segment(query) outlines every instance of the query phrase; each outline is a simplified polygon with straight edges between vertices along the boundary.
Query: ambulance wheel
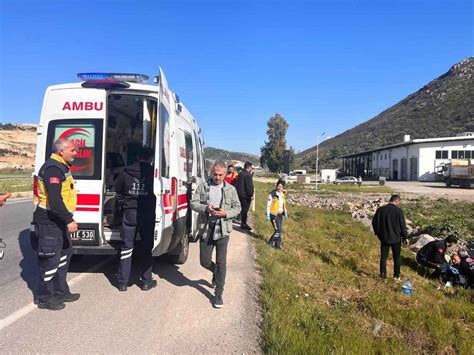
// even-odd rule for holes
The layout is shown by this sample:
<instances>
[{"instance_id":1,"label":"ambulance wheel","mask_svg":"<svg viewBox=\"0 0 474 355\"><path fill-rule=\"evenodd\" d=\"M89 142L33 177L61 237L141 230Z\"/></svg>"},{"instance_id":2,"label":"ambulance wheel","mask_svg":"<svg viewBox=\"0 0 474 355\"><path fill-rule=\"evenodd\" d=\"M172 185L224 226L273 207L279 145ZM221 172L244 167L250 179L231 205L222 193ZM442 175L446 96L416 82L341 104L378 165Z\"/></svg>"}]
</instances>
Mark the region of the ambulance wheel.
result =
<instances>
[{"instance_id":1,"label":"ambulance wheel","mask_svg":"<svg viewBox=\"0 0 474 355\"><path fill-rule=\"evenodd\" d=\"M183 264L187 261L189 250L189 240L187 235L185 234L182 238L181 240L174 250L170 252L169 257L170 262L174 264Z\"/></svg>"}]
</instances>

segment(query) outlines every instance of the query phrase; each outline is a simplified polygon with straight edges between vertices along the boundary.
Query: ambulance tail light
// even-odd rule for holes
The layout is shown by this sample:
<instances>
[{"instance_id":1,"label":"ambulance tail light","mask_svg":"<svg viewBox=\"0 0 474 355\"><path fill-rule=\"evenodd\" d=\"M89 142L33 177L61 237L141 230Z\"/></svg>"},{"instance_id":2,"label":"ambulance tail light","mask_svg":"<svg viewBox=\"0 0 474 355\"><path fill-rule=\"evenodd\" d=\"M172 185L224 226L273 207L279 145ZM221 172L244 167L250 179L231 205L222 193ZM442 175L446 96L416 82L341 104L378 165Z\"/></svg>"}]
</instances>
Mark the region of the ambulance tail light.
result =
<instances>
[{"instance_id":1,"label":"ambulance tail light","mask_svg":"<svg viewBox=\"0 0 474 355\"><path fill-rule=\"evenodd\" d=\"M33 198L34 202L38 201L39 200L38 187L38 178L35 174L33 177Z\"/></svg>"},{"instance_id":2,"label":"ambulance tail light","mask_svg":"<svg viewBox=\"0 0 474 355\"><path fill-rule=\"evenodd\" d=\"M114 80L99 80L93 79L95 80L89 80L84 82L81 86L85 88L90 88L107 89L122 88L126 88L130 87L130 83L122 82Z\"/></svg>"}]
</instances>

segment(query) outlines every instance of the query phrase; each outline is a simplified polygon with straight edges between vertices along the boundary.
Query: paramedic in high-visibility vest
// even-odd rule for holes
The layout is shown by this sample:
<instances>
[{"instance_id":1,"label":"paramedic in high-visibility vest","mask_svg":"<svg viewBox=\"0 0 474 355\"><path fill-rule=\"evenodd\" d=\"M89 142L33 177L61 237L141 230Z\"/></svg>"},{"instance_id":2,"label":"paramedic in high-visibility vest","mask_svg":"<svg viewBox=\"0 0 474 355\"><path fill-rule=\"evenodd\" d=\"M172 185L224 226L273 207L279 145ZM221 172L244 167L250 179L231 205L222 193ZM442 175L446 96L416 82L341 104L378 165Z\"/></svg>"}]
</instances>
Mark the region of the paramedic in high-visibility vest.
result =
<instances>
[{"instance_id":1,"label":"paramedic in high-visibility vest","mask_svg":"<svg viewBox=\"0 0 474 355\"><path fill-rule=\"evenodd\" d=\"M38 187L37 206L33 215L34 238L36 237L40 277L37 295L39 309L59 310L65 307L64 302L72 302L79 299L80 294L70 292L66 279L68 269L73 249L70 234L77 231L78 226L73 217L77 201L74 179L70 171L71 165L77 153L73 140L59 139L54 143L54 151L38 171Z\"/></svg>"},{"instance_id":2,"label":"paramedic in high-visibility vest","mask_svg":"<svg viewBox=\"0 0 474 355\"><path fill-rule=\"evenodd\" d=\"M275 190L270 193L267 200L266 213L266 219L271 222L274 229L274 232L270 238L267 242L267 244L273 246L277 249L281 249L281 244L283 229L283 217L288 218L288 214L286 201L284 189L285 183L283 180L278 180L275 186Z\"/></svg>"}]
</instances>

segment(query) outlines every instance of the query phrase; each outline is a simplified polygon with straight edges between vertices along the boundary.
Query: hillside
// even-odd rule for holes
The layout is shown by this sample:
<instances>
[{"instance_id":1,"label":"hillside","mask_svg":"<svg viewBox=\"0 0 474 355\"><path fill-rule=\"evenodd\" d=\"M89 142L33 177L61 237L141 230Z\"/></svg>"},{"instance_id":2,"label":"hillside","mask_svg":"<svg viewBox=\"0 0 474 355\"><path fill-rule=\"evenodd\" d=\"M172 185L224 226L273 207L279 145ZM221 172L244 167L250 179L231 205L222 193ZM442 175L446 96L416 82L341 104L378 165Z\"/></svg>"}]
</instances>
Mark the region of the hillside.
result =
<instances>
[{"instance_id":1,"label":"hillside","mask_svg":"<svg viewBox=\"0 0 474 355\"><path fill-rule=\"evenodd\" d=\"M320 161L323 167L336 167L339 163L337 156L368 150L402 141L405 134L409 134L413 138L427 138L453 136L461 132L474 131L474 56L451 67L449 71L432 81L416 92L369 120L333 138L326 141L319 145ZM316 147L313 147L296 155L295 160L297 165L314 169Z\"/></svg>"},{"instance_id":2,"label":"hillside","mask_svg":"<svg viewBox=\"0 0 474 355\"><path fill-rule=\"evenodd\" d=\"M0 124L0 171L21 170L32 170L34 166L36 143L36 125L26 124L15 125L7 124Z\"/></svg>"},{"instance_id":3,"label":"hillside","mask_svg":"<svg viewBox=\"0 0 474 355\"><path fill-rule=\"evenodd\" d=\"M239 161L243 162L250 161L255 165L259 165L259 157L256 155L245 153L237 152L233 152L217 148L211 147L205 147L205 156L206 160L214 161L217 160L221 160L225 162L230 161Z\"/></svg>"}]
</instances>

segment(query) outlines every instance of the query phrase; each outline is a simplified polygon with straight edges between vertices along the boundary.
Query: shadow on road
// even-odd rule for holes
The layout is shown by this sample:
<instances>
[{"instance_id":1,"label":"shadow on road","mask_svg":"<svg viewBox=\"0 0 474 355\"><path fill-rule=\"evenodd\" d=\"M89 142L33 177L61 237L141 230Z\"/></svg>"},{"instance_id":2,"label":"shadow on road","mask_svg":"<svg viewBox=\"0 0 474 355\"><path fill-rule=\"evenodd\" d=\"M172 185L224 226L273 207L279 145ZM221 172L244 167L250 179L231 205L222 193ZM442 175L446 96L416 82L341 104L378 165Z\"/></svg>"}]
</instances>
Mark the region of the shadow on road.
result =
<instances>
[{"instance_id":1,"label":"shadow on road","mask_svg":"<svg viewBox=\"0 0 474 355\"><path fill-rule=\"evenodd\" d=\"M153 267L153 273L157 274L160 278L165 280L176 286L180 287L187 286L194 288L200 292L207 297L209 301L212 301L213 297L212 293L202 286L213 287L208 281L202 279L196 280L191 280L185 276L181 271L180 273L178 266L165 261L165 260L160 259L155 261Z\"/></svg>"},{"instance_id":2,"label":"shadow on road","mask_svg":"<svg viewBox=\"0 0 474 355\"><path fill-rule=\"evenodd\" d=\"M25 229L20 232L18 236L18 240L21 253L23 258L19 264L21 271L20 275L25 282L32 293L34 299L36 299L36 292L39 275L37 264L38 264L36 252L32 250L30 239L30 229Z\"/></svg>"}]
</instances>

